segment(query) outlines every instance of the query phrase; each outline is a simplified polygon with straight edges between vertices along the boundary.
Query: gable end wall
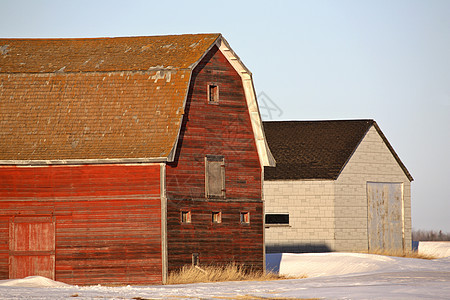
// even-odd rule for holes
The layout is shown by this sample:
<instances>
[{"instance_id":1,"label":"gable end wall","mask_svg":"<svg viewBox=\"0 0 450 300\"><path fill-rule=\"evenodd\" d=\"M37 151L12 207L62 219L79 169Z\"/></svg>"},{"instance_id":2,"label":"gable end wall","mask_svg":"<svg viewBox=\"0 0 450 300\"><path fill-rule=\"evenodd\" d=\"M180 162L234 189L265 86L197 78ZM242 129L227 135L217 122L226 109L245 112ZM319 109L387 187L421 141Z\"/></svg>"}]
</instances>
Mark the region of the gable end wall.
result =
<instances>
[{"instance_id":1,"label":"gable end wall","mask_svg":"<svg viewBox=\"0 0 450 300\"><path fill-rule=\"evenodd\" d=\"M335 186L335 198L336 238L335 251L368 251L368 234L367 225L368 216L366 182L382 182L403 183L404 215L404 224L405 250L411 249L411 185L409 180L380 136L374 127L372 126L345 167L336 181Z\"/></svg>"},{"instance_id":2,"label":"gable end wall","mask_svg":"<svg viewBox=\"0 0 450 300\"><path fill-rule=\"evenodd\" d=\"M199 253L200 264L225 264L231 262L241 263L260 269L264 269L263 215L262 188L262 171L251 123L241 77L218 48L214 46L193 71L191 85L187 99L183 121L174 162L168 163L166 169L168 253L168 271L173 271L191 263L193 253ZM224 157L225 189L225 198L209 199L205 198L205 155L219 155ZM219 90L219 103L208 103L207 94L208 84L216 84ZM181 224L181 210L189 210L191 214L191 224ZM220 211L222 215L222 223L213 225L211 213ZM250 212L250 224L240 224L240 212Z\"/></svg>"}]
</instances>

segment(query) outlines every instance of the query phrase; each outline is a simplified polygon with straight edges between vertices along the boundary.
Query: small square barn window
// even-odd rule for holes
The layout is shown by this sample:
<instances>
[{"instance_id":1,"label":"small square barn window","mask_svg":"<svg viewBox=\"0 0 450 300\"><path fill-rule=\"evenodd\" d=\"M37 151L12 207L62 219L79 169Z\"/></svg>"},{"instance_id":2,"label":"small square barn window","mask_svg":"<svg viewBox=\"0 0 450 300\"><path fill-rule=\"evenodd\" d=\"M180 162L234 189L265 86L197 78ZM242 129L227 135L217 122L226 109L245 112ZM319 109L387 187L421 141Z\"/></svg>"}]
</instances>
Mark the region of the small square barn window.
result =
<instances>
[{"instance_id":1,"label":"small square barn window","mask_svg":"<svg viewBox=\"0 0 450 300\"><path fill-rule=\"evenodd\" d=\"M184 223L191 223L191 212L186 210L182 210L181 213L181 222Z\"/></svg>"},{"instance_id":2,"label":"small square barn window","mask_svg":"<svg viewBox=\"0 0 450 300\"><path fill-rule=\"evenodd\" d=\"M283 213L277 214L271 213L265 215L265 221L266 225L289 225L289 214L287 213Z\"/></svg>"},{"instance_id":3,"label":"small square barn window","mask_svg":"<svg viewBox=\"0 0 450 300\"><path fill-rule=\"evenodd\" d=\"M249 224L250 222L250 216L249 212L240 212L240 223L243 224Z\"/></svg>"},{"instance_id":4,"label":"small square barn window","mask_svg":"<svg viewBox=\"0 0 450 300\"><path fill-rule=\"evenodd\" d=\"M209 85L208 83L208 102L211 103L216 103L216 105L219 101L219 89L218 85L214 83L210 83Z\"/></svg>"},{"instance_id":5,"label":"small square barn window","mask_svg":"<svg viewBox=\"0 0 450 300\"><path fill-rule=\"evenodd\" d=\"M221 216L221 212L219 211L214 211L216 212L212 212L212 223L221 223L222 221Z\"/></svg>"},{"instance_id":6,"label":"small square barn window","mask_svg":"<svg viewBox=\"0 0 450 300\"><path fill-rule=\"evenodd\" d=\"M225 165L223 156L213 155L207 155L205 158L205 187L206 191L205 191L207 198L225 198Z\"/></svg>"}]
</instances>

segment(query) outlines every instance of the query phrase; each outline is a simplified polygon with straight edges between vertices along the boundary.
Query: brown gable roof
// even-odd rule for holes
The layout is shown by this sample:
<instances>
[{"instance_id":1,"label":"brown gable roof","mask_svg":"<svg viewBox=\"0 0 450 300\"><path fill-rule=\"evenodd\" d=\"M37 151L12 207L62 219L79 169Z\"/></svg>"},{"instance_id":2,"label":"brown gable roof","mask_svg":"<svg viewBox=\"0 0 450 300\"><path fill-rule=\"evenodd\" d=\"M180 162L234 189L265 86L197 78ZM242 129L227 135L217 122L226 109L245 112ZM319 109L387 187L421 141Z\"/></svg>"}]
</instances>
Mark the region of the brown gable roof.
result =
<instances>
[{"instance_id":1,"label":"brown gable roof","mask_svg":"<svg viewBox=\"0 0 450 300\"><path fill-rule=\"evenodd\" d=\"M98 159L169 160L174 151L184 111L184 104L189 86L191 70L215 43L220 34L87 39L16 39L0 40L0 161L13 163L33 161L98 160Z\"/></svg>"},{"instance_id":2,"label":"brown gable roof","mask_svg":"<svg viewBox=\"0 0 450 300\"><path fill-rule=\"evenodd\" d=\"M266 180L307 179L337 179L342 170L370 128L374 126L408 178L412 181L412 177L374 120L337 120L335 121L275 121L263 122L265 132L268 144L277 163L275 168L266 167L264 176Z\"/></svg>"}]
</instances>

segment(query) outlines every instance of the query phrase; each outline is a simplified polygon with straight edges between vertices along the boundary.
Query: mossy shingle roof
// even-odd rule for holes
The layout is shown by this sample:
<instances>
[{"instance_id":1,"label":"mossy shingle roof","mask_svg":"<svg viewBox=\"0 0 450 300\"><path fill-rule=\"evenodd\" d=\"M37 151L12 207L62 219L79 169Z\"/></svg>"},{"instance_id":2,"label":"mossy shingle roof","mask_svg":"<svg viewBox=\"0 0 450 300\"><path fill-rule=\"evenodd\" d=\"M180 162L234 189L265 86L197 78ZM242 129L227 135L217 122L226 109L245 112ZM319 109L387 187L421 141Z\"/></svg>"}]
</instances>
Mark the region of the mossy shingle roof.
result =
<instances>
[{"instance_id":1,"label":"mossy shingle roof","mask_svg":"<svg viewBox=\"0 0 450 300\"><path fill-rule=\"evenodd\" d=\"M32 161L59 160L167 158L174 149L184 112L184 103L188 91L192 69L221 36L218 34L199 34L195 35L80 39L0 39L0 161Z\"/></svg>"},{"instance_id":2,"label":"mossy shingle roof","mask_svg":"<svg viewBox=\"0 0 450 300\"><path fill-rule=\"evenodd\" d=\"M408 178L414 180L374 120L336 120L334 121L269 121L263 122L267 142L277 163L275 168L271 167L265 167L264 176L266 180L312 179L337 179L342 170L370 128L374 126Z\"/></svg>"}]
</instances>

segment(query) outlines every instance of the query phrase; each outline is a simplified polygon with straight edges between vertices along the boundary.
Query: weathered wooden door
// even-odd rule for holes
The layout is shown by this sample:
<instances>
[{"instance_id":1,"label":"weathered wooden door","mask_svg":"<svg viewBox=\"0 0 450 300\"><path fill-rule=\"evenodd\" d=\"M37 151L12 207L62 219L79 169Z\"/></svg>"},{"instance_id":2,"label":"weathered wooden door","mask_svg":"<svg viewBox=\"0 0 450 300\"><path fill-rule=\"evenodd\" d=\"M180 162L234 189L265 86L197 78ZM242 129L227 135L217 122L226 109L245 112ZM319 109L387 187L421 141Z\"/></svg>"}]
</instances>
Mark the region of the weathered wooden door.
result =
<instances>
[{"instance_id":1,"label":"weathered wooden door","mask_svg":"<svg viewBox=\"0 0 450 300\"><path fill-rule=\"evenodd\" d=\"M403 250L404 239L403 236L403 198L402 194L403 186L401 183L389 183L367 182L368 208L368 238L369 250Z\"/></svg>"},{"instance_id":2,"label":"weathered wooden door","mask_svg":"<svg viewBox=\"0 0 450 300\"><path fill-rule=\"evenodd\" d=\"M15 216L10 223L9 260L9 278L13 279L36 275L43 276L55 280L55 225L54 218L49 216L40 217L32 216Z\"/></svg>"}]
</instances>

